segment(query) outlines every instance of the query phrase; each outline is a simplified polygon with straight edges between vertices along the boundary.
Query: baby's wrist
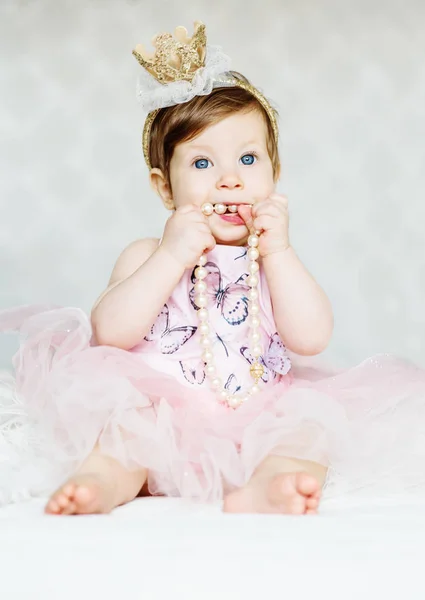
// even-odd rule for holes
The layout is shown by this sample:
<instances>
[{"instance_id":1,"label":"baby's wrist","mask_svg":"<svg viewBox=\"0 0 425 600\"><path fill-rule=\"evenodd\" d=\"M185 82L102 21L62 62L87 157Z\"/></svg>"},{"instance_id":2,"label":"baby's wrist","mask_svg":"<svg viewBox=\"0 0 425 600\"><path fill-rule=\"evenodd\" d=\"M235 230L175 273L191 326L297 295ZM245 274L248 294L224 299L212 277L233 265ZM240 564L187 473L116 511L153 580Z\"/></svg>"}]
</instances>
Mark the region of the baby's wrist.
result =
<instances>
[{"instance_id":1,"label":"baby's wrist","mask_svg":"<svg viewBox=\"0 0 425 600\"><path fill-rule=\"evenodd\" d=\"M283 255L287 253L288 251L292 249L291 245L289 243L287 244L283 244L276 246L273 247L265 251L260 253L263 260L273 255Z\"/></svg>"},{"instance_id":2,"label":"baby's wrist","mask_svg":"<svg viewBox=\"0 0 425 600\"><path fill-rule=\"evenodd\" d=\"M186 268L183 262L179 260L175 253L171 252L166 246L161 243L158 247L156 251L161 258L164 263L164 265L174 270L177 269L183 274Z\"/></svg>"}]
</instances>

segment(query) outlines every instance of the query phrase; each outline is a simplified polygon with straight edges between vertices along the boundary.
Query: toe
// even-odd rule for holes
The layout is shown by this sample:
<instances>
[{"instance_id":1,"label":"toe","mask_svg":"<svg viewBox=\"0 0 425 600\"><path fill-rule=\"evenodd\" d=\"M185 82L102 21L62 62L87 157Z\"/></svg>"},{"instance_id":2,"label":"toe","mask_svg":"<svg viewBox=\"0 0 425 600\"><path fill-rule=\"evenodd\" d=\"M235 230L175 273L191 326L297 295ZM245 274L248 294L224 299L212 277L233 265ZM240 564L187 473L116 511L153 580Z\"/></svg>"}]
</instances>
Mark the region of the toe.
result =
<instances>
[{"instance_id":1,"label":"toe","mask_svg":"<svg viewBox=\"0 0 425 600\"><path fill-rule=\"evenodd\" d=\"M305 498L296 494L291 500L287 502L284 512L288 514L296 515L300 515L305 514L306 510L306 505Z\"/></svg>"},{"instance_id":2,"label":"toe","mask_svg":"<svg viewBox=\"0 0 425 600\"><path fill-rule=\"evenodd\" d=\"M47 504L45 508L45 512L49 514L57 514L60 512L60 508L56 501L53 499L51 499Z\"/></svg>"},{"instance_id":3,"label":"toe","mask_svg":"<svg viewBox=\"0 0 425 600\"><path fill-rule=\"evenodd\" d=\"M315 509L307 509L305 513L307 515L317 515L317 510Z\"/></svg>"},{"instance_id":4,"label":"toe","mask_svg":"<svg viewBox=\"0 0 425 600\"><path fill-rule=\"evenodd\" d=\"M318 482L318 485L317 490L311 495L314 497L318 499L320 499L322 494L322 488L320 484Z\"/></svg>"},{"instance_id":5,"label":"toe","mask_svg":"<svg viewBox=\"0 0 425 600\"><path fill-rule=\"evenodd\" d=\"M299 493L303 494L305 496L310 496L318 492L320 488L318 481L312 476L306 473L297 473L296 482L296 487Z\"/></svg>"},{"instance_id":6,"label":"toe","mask_svg":"<svg viewBox=\"0 0 425 600\"><path fill-rule=\"evenodd\" d=\"M62 493L58 493L54 498L56 502L61 509L65 509L68 506L69 502L69 497Z\"/></svg>"},{"instance_id":7,"label":"toe","mask_svg":"<svg viewBox=\"0 0 425 600\"><path fill-rule=\"evenodd\" d=\"M74 483L70 482L63 487L63 493L67 495L69 499L72 499L74 496L76 488L76 486Z\"/></svg>"},{"instance_id":8,"label":"toe","mask_svg":"<svg viewBox=\"0 0 425 600\"><path fill-rule=\"evenodd\" d=\"M73 515L77 514L77 506L71 499L68 503L67 507L65 507L62 513L64 515Z\"/></svg>"},{"instance_id":9,"label":"toe","mask_svg":"<svg viewBox=\"0 0 425 600\"><path fill-rule=\"evenodd\" d=\"M321 491L319 482L312 476L306 473L289 473L276 476L270 489L270 499L283 513L296 515L317 513Z\"/></svg>"},{"instance_id":10,"label":"toe","mask_svg":"<svg viewBox=\"0 0 425 600\"><path fill-rule=\"evenodd\" d=\"M319 504L319 500L313 496L312 497L308 497L306 500L306 505L307 509L317 509Z\"/></svg>"},{"instance_id":11,"label":"toe","mask_svg":"<svg viewBox=\"0 0 425 600\"><path fill-rule=\"evenodd\" d=\"M96 484L92 487L82 485L77 487L74 497L74 502L75 502L78 514L92 514L107 513L111 512L113 505L110 506L102 502L102 495Z\"/></svg>"},{"instance_id":12,"label":"toe","mask_svg":"<svg viewBox=\"0 0 425 600\"><path fill-rule=\"evenodd\" d=\"M85 512L88 510L92 510L96 497L96 495L93 490L86 486L81 485L76 488L74 496L74 501L77 507L77 512Z\"/></svg>"}]
</instances>

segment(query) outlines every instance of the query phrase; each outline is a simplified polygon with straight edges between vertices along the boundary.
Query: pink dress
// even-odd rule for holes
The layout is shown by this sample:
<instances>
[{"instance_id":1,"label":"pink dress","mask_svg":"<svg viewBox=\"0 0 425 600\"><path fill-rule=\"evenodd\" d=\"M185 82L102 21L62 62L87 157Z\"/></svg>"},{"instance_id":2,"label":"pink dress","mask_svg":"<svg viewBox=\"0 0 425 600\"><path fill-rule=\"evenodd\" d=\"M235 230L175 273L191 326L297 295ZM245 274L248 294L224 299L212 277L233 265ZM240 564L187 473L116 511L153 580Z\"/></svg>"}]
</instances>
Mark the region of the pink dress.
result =
<instances>
[{"instance_id":1,"label":"pink dress","mask_svg":"<svg viewBox=\"0 0 425 600\"><path fill-rule=\"evenodd\" d=\"M202 364L193 294L193 272L187 270L147 335L130 351L93 344L90 323L83 311L73 308L24 307L0 312L0 330L20 331L21 345L14 359L15 376L0 374L0 504L50 492L74 472L91 451L98 439L103 452L120 460L127 468L148 468L150 493L185 497L206 501L221 501L226 492L244 485L264 458L273 454L315 461L329 467L324 495L409 493L425 495L425 372L413 365L386 355L370 358L353 369L331 373L300 365L296 357L290 358L276 330L266 281L263 273L259 283L264 371L260 391L235 411L221 404L209 387ZM208 256L208 290L215 362L226 388L232 393L252 386L249 368L252 358L247 344L246 249L219 245Z\"/></svg>"}]
</instances>

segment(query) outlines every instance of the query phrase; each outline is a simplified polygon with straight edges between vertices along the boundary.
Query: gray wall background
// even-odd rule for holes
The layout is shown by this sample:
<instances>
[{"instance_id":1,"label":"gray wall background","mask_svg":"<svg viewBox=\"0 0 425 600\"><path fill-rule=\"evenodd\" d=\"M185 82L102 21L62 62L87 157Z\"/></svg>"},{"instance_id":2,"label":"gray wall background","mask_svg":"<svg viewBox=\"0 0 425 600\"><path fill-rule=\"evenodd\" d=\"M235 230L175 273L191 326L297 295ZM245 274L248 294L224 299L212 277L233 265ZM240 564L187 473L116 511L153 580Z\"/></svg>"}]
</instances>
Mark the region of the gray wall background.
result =
<instances>
[{"instance_id":1,"label":"gray wall background","mask_svg":"<svg viewBox=\"0 0 425 600\"><path fill-rule=\"evenodd\" d=\"M121 250L135 238L160 234L166 214L149 187L140 145L143 117L135 95L138 66L130 51L139 42L148 43L154 33L182 24L190 28L196 18L206 22L210 40L232 56L234 68L244 73L273 100L281 113L281 149L284 172L278 189L290 197L292 245L332 298L336 320L335 336L326 354L339 366L348 366L377 352L392 352L425 365L425 142L425 3L421 0L263 0L259 3L236 0L186 0L182 2L132 0L0 0L0 308L42 301L79 306L88 311L106 284L114 262ZM8 340L0 342L0 360L7 361L10 348Z\"/></svg>"}]
</instances>

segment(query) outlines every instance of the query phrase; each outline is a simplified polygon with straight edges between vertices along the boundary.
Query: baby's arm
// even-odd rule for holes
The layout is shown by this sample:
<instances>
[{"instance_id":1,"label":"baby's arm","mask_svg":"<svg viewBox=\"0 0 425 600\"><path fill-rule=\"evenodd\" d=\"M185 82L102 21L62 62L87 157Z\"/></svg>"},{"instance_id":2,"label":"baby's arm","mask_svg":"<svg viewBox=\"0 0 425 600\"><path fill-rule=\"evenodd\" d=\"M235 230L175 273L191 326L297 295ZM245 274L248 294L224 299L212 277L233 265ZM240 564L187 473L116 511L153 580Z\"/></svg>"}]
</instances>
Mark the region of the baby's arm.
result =
<instances>
[{"instance_id":1,"label":"baby's arm","mask_svg":"<svg viewBox=\"0 0 425 600\"><path fill-rule=\"evenodd\" d=\"M131 243L122 253L115 264L108 287L98 299L92 309L91 320L95 338L98 344L115 346L127 350L138 344L144 337L184 273L184 267L168 252L158 245L158 240L146 239Z\"/></svg>"},{"instance_id":2,"label":"baby's arm","mask_svg":"<svg viewBox=\"0 0 425 600\"><path fill-rule=\"evenodd\" d=\"M331 304L326 294L308 271L296 254L293 248L289 246L287 250L268 255L262 260L271 295L274 317L278 331L289 350L301 355L316 355L323 351L329 343L333 329L333 314Z\"/></svg>"},{"instance_id":3,"label":"baby's arm","mask_svg":"<svg viewBox=\"0 0 425 600\"><path fill-rule=\"evenodd\" d=\"M186 270L193 267L204 250L214 248L215 242L206 219L197 205L184 205L176 210L166 223L161 244L151 239L135 241L120 256L114 268L107 290L100 296L92 310L92 326L96 340L99 344L115 346L127 350L131 349L141 341L155 321L163 306L168 300Z\"/></svg>"}]
</instances>

